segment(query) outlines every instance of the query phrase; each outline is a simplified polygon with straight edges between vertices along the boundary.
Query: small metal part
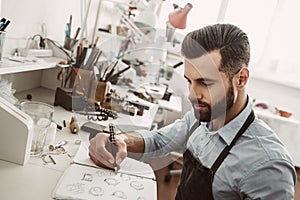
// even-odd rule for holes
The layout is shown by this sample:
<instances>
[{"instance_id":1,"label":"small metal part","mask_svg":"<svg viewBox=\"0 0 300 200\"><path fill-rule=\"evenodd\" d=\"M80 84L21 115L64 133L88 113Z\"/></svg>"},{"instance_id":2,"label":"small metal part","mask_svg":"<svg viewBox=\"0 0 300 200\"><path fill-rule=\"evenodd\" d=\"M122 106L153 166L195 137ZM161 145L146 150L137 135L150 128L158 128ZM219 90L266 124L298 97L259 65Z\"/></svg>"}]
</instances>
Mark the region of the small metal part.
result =
<instances>
[{"instance_id":1,"label":"small metal part","mask_svg":"<svg viewBox=\"0 0 300 200\"><path fill-rule=\"evenodd\" d=\"M50 154L49 157L53 164L57 164L56 163L52 156Z\"/></svg>"},{"instance_id":2,"label":"small metal part","mask_svg":"<svg viewBox=\"0 0 300 200\"><path fill-rule=\"evenodd\" d=\"M50 155L48 156L50 160L47 160L46 158L47 154L43 154L41 157L42 160L44 165L46 165L50 163L56 164L56 163L52 156Z\"/></svg>"},{"instance_id":3,"label":"small metal part","mask_svg":"<svg viewBox=\"0 0 300 200\"><path fill-rule=\"evenodd\" d=\"M64 141L62 141L56 144L52 145L53 144L49 145L49 150L52 151L53 151L67 144L68 143L65 139Z\"/></svg>"},{"instance_id":4,"label":"small metal part","mask_svg":"<svg viewBox=\"0 0 300 200\"><path fill-rule=\"evenodd\" d=\"M48 163L48 162L45 157L47 155L42 155L41 157L43 162L45 162L42 164L47 165Z\"/></svg>"}]
</instances>

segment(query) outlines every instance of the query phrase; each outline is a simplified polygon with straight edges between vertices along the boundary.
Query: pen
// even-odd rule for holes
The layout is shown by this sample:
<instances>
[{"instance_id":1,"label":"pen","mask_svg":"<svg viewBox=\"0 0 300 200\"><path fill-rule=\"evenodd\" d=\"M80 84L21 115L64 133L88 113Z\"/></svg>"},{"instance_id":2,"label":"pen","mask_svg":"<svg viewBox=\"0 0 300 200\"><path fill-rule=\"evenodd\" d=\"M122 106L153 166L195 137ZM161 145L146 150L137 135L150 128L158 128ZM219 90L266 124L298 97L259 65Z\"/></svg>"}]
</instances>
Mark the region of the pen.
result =
<instances>
[{"instance_id":1,"label":"pen","mask_svg":"<svg viewBox=\"0 0 300 200\"><path fill-rule=\"evenodd\" d=\"M117 77L121 74L130 69L132 67L129 66L125 68L111 76L106 80L109 81Z\"/></svg>"},{"instance_id":2,"label":"pen","mask_svg":"<svg viewBox=\"0 0 300 200\"><path fill-rule=\"evenodd\" d=\"M70 17L69 22L71 26L72 23L72 15L70 15Z\"/></svg>"},{"instance_id":3,"label":"pen","mask_svg":"<svg viewBox=\"0 0 300 200\"><path fill-rule=\"evenodd\" d=\"M69 37L71 37L71 33L72 21L72 15L70 15L69 24Z\"/></svg>"},{"instance_id":4,"label":"pen","mask_svg":"<svg viewBox=\"0 0 300 200\"><path fill-rule=\"evenodd\" d=\"M65 34L66 32L66 37L70 38L71 32L70 28L71 30L71 24L69 23L66 24L66 29Z\"/></svg>"},{"instance_id":5,"label":"pen","mask_svg":"<svg viewBox=\"0 0 300 200\"><path fill-rule=\"evenodd\" d=\"M10 24L10 20L7 20L5 24L3 25L2 26L0 30L1 31L5 31L6 27Z\"/></svg>"},{"instance_id":6,"label":"pen","mask_svg":"<svg viewBox=\"0 0 300 200\"><path fill-rule=\"evenodd\" d=\"M75 42L77 38L81 29L82 28L78 27L75 34L74 39Z\"/></svg>"},{"instance_id":7,"label":"pen","mask_svg":"<svg viewBox=\"0 0 300 200\"><path fill-rule=\"evenodd\" d=\"M114 64L110 71L107 73L105 77L105 81L106 81L113 75L115 68L117 65L119 61L117 60Z\"/></svg>"},{"instance_id":8,"label":"pen","mask_svg":"<svg viewBox=\"0 0 300 200\"><path fill-rule=\"evenodd\" d=\"M90 46L91 48L95 48L97 45L99 38L99 36L97 36L94 42L94 44L93 42Z\"/></svg>"},{"instance_id":9,"label":"pen","mask_svg":"<svg viewBox=\"0 0 300 200\"><path fill-rule=\"evenodd\" d=\"M115 173L117 174L117 170L116 157L117 148L115 138L115 127L113 123L110 123L109 126L110 138L111 144L112 154L114 158L114 162L113 165Z\"/></svg>"},{"instance_id":10,"label":"pen","mask_svg":"<svg viewBox=\"0 0 300 200\"><path fill-rule=\"evenodd\" d=\"M0 29L3 27L6 21L5 17L4 19L3 17L0 21Z\"/></svg>"}]
</instances>

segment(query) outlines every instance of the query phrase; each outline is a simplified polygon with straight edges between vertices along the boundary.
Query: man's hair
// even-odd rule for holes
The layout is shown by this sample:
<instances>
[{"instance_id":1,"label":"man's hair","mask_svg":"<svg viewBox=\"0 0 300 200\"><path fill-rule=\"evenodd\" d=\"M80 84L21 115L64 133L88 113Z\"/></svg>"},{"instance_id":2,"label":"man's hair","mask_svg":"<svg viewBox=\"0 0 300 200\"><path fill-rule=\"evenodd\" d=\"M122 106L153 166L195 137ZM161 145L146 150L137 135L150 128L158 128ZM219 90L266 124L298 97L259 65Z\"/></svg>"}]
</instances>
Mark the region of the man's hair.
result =
<instances>
[{"instance_id":1,"label":"man's hair","mask_svg":"<svg viewBox=\"0 0 300 200\"><path fill-rule=\"evenodd\" d=\"M221 57L221 66L219 67L219 71L225 72L230 79L243 67L248 67L250 56L250 48L248 38L246 34L239 28L233 25L229 24L214 24L189 33L185 38L182 43L181 53L187 58L196 58L215 50L219 50Z\"/></svg>"}]
</instances>

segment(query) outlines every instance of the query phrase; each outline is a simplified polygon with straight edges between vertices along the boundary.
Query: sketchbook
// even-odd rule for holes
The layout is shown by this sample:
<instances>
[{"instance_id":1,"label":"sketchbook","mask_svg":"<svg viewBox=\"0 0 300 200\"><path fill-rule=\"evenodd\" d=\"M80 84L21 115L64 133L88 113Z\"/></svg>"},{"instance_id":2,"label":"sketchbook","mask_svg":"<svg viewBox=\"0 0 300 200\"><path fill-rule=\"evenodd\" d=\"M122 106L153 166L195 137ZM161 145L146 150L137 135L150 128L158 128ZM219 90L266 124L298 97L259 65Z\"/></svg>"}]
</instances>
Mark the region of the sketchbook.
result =
<instances>
[{"instance_id":1,"label":"sketchbook","mask_svg":"<svg viewBox=\"0 0 300 200\"><path fill-rule=\"evenodd\" d=\"M65 171L58 182L52 194L53 199L70 199L91 200L95 199L99 200L103 199L104 200L155 200L157 199L155 175L150 165L127 157L120 165L120 169L117 174L112 170L102 168L94 164L88 155L88 147L82 143L79 148L74 158L73 162Z\"/></svg>"}]
</instances>

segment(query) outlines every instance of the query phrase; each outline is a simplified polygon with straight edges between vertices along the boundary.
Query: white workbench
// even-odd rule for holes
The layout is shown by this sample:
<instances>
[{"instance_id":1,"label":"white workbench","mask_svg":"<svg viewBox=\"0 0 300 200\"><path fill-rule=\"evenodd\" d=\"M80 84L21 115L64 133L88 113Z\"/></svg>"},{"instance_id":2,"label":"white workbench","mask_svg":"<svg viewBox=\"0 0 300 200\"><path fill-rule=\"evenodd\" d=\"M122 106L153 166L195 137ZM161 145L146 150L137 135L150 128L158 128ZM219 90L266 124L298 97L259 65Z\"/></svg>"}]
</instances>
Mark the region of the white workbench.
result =
<instances>
[{"instance_id":1,"label":"white workbench","mask_svg":"<svg viewBox=\"0 0 300 200\"><path fill-rule=\"evenodd\" d=\"M53 159L55 160L56 164L51 163L45 164L41 158L35 157L31 157L28 162L28 163L23 166L0 160L0 199L4 199L17 200L21 199L40 200L52 199L51 195L58 181L65 169L69 166L72 161L73 157L77 151L79 146L76 141L81 141L87 143L89 134L87 132L81 131L77 134L70 133L69 128L71 117L75 115L80 126L87 121L86 116L72 113L59 106L58 105L55 109L53 118L56 123L63 126L63 119L67 122L67 127L65 127L61 130L57 130L56 139L56 143L67 139L68 143L64 147L68 153L57 155L52 155ZM140 124L140 128L151 127L151 123L153 122L155 114L159 106L153 103L149 110L146 110L143 116L130 117L129 115L121 114L115 123L120 123L125 126L132 127L130 123L133 123L136 129ZM29 92L36 98L40 97L40 99L34 99L36 100L40 100L53 105L53 91L45 88L38 88L33 90L27 91L17 94L18 97L22 99ZM98 122L101 124L106 124L113 121L111 119L104 122ZM45 159L49 160L48 155ZM146 117L146 121L142 119Z\"/></svg>"}]
</instances>

